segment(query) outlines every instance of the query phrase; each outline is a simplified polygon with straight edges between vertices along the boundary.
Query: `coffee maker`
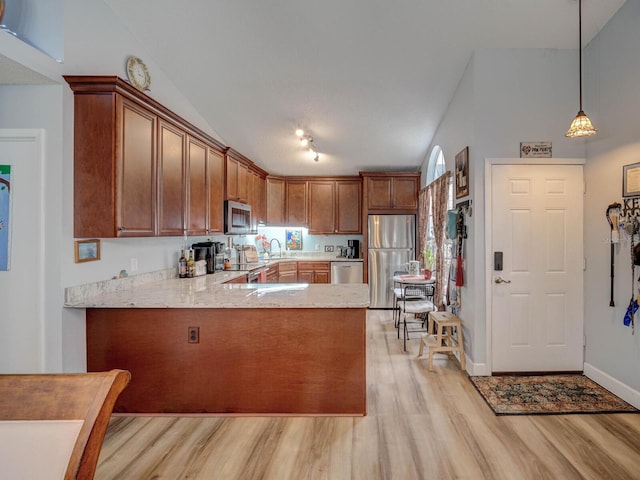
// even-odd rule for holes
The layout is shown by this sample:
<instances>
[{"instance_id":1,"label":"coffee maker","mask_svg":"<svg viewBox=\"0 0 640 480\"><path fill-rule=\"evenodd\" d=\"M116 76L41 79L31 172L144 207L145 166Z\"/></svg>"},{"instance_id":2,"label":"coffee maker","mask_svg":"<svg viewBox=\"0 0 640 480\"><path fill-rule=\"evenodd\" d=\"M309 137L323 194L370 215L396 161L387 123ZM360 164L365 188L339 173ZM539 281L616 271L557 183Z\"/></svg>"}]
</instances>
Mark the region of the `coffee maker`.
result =
<instances>
[{"instance_id":1,"label":"coffee maker","mask_svg":"<svg viewBox=\"0 0 640 480\"><path fill-rule=\"evenodd\" d=\"M224 270L225 252L225 242L214 242L214 249L215 253L214 258L214 270L218 271L219 270Z\"/></svg>"},{"instance_id":2,"label":"coffee maker","mask_svg":"<svg viewBox=\"0 0 640 480\"><path fill-rule=\"evenodd\" d=\"M194 261L202 260L206 260L206 274L214 273L214 242L203 242L191 244L194 251Z\"/></svg>"},{"instance_id":3,"label":"coffee maker","mask_svg":"<svg viewBox=\"0 0 640 480\"><path fill-rule=\"evenodd\" d=\"M346 257L349 258L356 259L360 258L360 241L358 240L347 240L347 248Z\"/></svg>"}]
</instances>

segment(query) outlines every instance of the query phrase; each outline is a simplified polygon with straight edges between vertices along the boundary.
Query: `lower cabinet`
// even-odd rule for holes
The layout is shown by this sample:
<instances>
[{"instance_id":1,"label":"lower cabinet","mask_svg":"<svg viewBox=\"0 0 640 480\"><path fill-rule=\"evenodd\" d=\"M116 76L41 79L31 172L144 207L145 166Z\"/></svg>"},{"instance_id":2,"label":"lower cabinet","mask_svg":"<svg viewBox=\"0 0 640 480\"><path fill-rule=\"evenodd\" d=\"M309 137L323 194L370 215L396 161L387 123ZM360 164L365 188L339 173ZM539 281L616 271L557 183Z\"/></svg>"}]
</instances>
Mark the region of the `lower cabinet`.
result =
<instances>
[{"instance_id":1,"label":"lower cabinet","mask_svg":"<svg viewBox=\"0 0 640 480\"><path fill-rule=\"evenodd\" d=\"M274 265L269 266L266 276L267 283L279 283L279 268L278 264L274 264Z\"/></svg>"},{"instance_id":2,"label":"lower cabinet","mask_svg":"<svg viewBox=\"0 0 640 480\"><path fill-rule=\"evenodd\" d=\"M327 284L331 282L330 273L330 262L321 262L303 261L298 263L298 281L302 283L310 283Z\"/></svg>"},{"instance_id":3,"label":"lower cabinet","mask_svg":"<svg viewBox=\"0 0 640 480\"><path fill-rule=\"evenodd\" d=\"M131 372L132 380L116 401L113 412L131 414L236 414L347 415L366 415L366 308L317 308L157 308L153 309L131 308L86 309L87 371L102 371L120 368Z\"/></svg>"},{"instance_id":4,"label":"lower cabinet","mask_svg":"<svg viewBox=\"0 0 640 480\"><path fill-rule=\"evenodd\" d=\"M286 262L280 262L278 265L279 272L278 277L278 283L298 283L298 273L297 262L293 261L288 261Z\"/></svg>"},{"instance_id":5,"label":"lower cabinet","mask_svg":"<svg viewBox=\"0 0 640 480\"><path fill-rule=\"evenodd\" d=\"M232 284L246 284L247 282L247 275L244 275L223 283Z\"/></svg>"}]
</instances>

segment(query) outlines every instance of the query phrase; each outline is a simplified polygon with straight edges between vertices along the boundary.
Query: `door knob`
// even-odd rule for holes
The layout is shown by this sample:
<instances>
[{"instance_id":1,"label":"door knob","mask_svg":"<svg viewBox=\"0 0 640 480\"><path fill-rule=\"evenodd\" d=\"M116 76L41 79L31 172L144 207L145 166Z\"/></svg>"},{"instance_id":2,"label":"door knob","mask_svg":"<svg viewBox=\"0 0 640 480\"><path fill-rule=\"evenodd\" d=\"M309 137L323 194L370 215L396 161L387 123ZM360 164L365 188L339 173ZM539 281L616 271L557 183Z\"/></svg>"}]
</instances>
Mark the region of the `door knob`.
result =
<instances>
[{"instance_id":1,"label":"door knob","mask_svg":"<svg viewBox=\"0 0 640 480\"><path fill-rule=\"evenodd\" d=\"M500 277L496 277L494 281L496 284L507 283L511 283L511 281L509 280L505 280Z\"/></svg>"}]
</instances>

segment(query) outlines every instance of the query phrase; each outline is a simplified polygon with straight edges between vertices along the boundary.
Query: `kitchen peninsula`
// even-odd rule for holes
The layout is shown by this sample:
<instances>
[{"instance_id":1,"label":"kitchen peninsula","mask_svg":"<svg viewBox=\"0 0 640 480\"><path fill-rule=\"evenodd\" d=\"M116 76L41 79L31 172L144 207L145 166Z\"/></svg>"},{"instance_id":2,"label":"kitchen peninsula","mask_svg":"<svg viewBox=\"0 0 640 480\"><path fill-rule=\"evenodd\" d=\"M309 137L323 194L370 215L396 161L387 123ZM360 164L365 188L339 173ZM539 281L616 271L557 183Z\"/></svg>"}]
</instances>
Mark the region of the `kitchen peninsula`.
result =
<instances>
[{"instance_id":1,"label":"kitchen peninsula","mask_svg":"<svg viewBox=\"0 0 640 480\"><path fill-rule=\"evenodd\" d=\"M87 370L95 371L123 368L132 373L130 385L120 397L113 411L123 413L188 414L227 414L366 415L366 349L365 322L369 296L367 284L221 284L241 272L225 273L186 279L170 278L139 284L132 283L130 288L78 297L67 296L65 306L86 309L87 333Z\"/></svg>"}]
</instances>

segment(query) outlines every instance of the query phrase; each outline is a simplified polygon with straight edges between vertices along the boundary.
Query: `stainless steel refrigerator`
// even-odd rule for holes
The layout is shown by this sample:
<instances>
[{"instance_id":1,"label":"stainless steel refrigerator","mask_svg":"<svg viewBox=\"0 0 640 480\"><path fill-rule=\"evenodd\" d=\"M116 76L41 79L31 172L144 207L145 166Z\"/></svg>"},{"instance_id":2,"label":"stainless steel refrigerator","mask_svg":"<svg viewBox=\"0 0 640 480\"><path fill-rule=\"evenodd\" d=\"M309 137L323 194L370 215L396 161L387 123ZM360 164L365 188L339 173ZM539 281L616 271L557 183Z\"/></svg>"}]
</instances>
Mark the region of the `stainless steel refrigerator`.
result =
<instances>
[{"instance_id":1,"label":"stainless steel refrigerator","mask_svg":"<svg viewBox=\"0 0 640 480\"><path fill-rule=\"evenodd\" d=\"M392 308L394 303L392 278L395 271L407 270L408 262L415 259L415 241L416 237L415 220L415 215L368 215L368 273L370 293L370 308Z\"/></svg>"}]
</instances>

